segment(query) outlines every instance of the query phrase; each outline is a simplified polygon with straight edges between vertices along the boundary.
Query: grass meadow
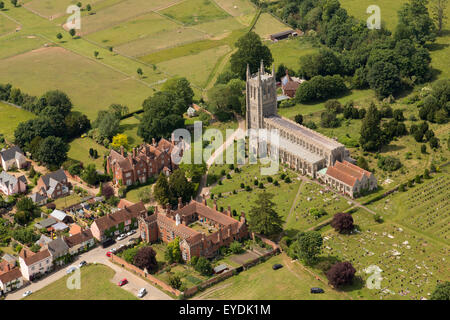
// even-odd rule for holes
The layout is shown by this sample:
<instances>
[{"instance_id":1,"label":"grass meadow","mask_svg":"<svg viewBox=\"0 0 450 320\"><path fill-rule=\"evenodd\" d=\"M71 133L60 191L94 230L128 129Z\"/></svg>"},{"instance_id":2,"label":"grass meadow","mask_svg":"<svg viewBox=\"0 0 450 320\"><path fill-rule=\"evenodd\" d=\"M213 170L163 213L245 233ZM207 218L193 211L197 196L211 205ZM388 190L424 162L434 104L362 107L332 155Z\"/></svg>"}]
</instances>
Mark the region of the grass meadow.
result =
<instances>
[{"instance_id":1,"label":"grass meadow","mask_svg":"<svg viewBox=\"0 0 450 320\"><path fill-rule=\"evenodd\" d=\"M68 157L82 162L85 165L92 163L96 164L96 169L103 172L103 156L110 151L103 146L97 143L89 137L84 138L78 138L74 140L70 143L70 148L68 153ZM92 159L89 155L89 149L92 148L97 150L99 157L96 159Z\"/></svg>"},{"instance_id":2,"label":"grass meadow","mask_svg":"<svg viewBox=\"0 0 450 320\"><path fill-rule=\"evenodd\" d=\"M17 24L6 16L2 15L0 15L0 37L4 35L15 31L15 29L17 26Z\"/></svg>"},{"instance_id":3,"label":"grass meadow","mask_svg":"<svg viewBox=\"0 0 450 320\"><path fill-rule=\"evenodd\" d=\"M0 133L3 134L6 139L10 142L14 141L14 132L18 124L25 121L30 120L36 116L30 112L20 109L2 102L0 102Z\"/></svg>"},{"instance_id":4,"label":"grass meadow","mask_svg":"<svg viewBox=\"0 0 450 320\"><path fill-rule=\"evenodd\" d=\"M206 22L211 21L222 19L228 17L229 15L217 6L214 1L208 0L186 0L158 12L170 18L180 22L185 25L195 25Z\"/></svg>"}]
</instances>

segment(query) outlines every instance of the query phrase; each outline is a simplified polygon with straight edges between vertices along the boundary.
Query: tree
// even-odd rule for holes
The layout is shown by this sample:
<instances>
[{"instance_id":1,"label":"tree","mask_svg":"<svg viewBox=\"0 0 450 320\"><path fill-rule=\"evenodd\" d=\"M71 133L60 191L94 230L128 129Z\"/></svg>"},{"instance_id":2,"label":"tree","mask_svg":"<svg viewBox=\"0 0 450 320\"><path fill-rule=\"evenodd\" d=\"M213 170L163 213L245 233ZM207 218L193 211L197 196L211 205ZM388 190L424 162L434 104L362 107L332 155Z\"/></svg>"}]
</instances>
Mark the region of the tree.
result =
<instances>
[{"instance_id":1,"label":"tree","mask_svg":"<svg viewBox=\"0 0 450 320\"><path fill-rule=\"evenodd\" d=\"M94 56L97 60L97 58L99 54L99 52L98 51L94 51Z\"/></svg>"},{"instance_id":2,"label":"tree","mask_svg":"<svg viewBox=\"0 0 450 320\"><path fill-rule=\"evenodd\" d=\"M87 4L86 9L87 11L91 11L92 9L91 5L89 4Z\"/></svg>"},{"instance_id":3,"label":"tree","mask_svg":"<svg viewBox=\"0 0 450 320\"><path fill-rule=\"evenodd\" d=\"M319 75L312 78L308 81L301 83L296 92L295 98L297 102L301 103L324 100L330 98L336 97L344 93L348 90L345 84L344 80L340 75L326 76L321 76Z\"/></svg>"},{"instance_id":4,"label":"tree","mask_svg":"<svg viewBox=\"0 0 450 320\"><path fill-rule=\"evenodd\" d=\"M59 137L50 136L42 140L36 153L34 156L37 160L42 162L50 166L60 166L67 158L67 153L69 150L69 145Z\"/></svg>"},{"instance_id":5,"label":"tree","mask_svg":"<svg viewBox=\"0 0 450 320\"><path fill-rule=\"evenodd\" d=\"M431 300L446 300L446 301L450 300L450 282L448 281L444 281L446 282L438 283L436 287L431 295Z\"/></svg>"},{"instance_id":6,"label":"tree","mask_svg":"<svg viewBox=\"0 0 450 320\"><path fill-rule=\"evenodd\" d=\"M354 278L355 272L356 274L356 270L350 262L338 262L331 267L326 273L329 283L336 288L351 284Z\"/></svg>"},{"instance_id":7,"label":"tree","mask_svg":"<svg viewBox=\"0 0 450 320\"><path fill-rule=\"evenodd\" d=\"M76 32L76 30L75 29L71 29L70 28L69 33L72 38L75 36Z\"/></svg>"},{"instance_id":8,"label":"tree","mask_svg":"<svg viewBox=\"0 0 450 320\"><path fill-rule=\"evenodd\" d=\"M115 114L116 118L121 118L129 113L129 109L126 105L116 104L112 104L109 106L109 110Z\"/></svg>"},{"instance_id":9,"label":"tree","mask_svg":"<svg viewBox=\"0 0 450 320\"><path fill-rule=\"evenodd\" d=\"M141 78L143 74L143 72L141 68L140 68L137 69L137 73Z\"/></svg>"},{"instance_id":10,"label":"tree","mask_svg":"<svg viewBox=\"0 0 450 320\"><path fill-rule=\"evenodd\" d=\"M183 169L176 169L170 176L168 184L169 188L170 201L174 206L178 202L178 198L182 198L182 202L188 202L194 194L194 187L192 183L187 180L185 172Z\"/></svg>"},{"instance_id":11,"label":"tree","mask_svg":"<svg viewBox=\"0 0 450 320\"><path fill-rule=\"evenodd\" d=\"M74 112L72 111L66 116L64 120L65 124L65 135L69 138L74 138L79 136L91 128L91 124L90 121L86 115L79 112L78 111Z\"/></svg>"},{"instance_id":12,"label":"tree","mask_svg":"<svg viewBox=\"0 0 450 320\"><path fill-rule=\"evenodd\" d=\"M174 263L178 263L182 261L182 258L180 246L180 238L178 237L177 236L174 240L168 243L166 249L165 254L165 258L169 263L170 264Z\"/></svg>"},{"instance_id":13,"label":"tree","mask_svg":"<svg viewBox=\"0 0 450 320\"><path fill-rule=\"evenodd\" d=\"M183 113L187 110L180 107L180 103L175 94L169 91L160 91L151 97L147 98L143 103L144 112L138 128L138 135L143 138L146 142L150 142L154 138L160 138L169 136L174 130L184 127L184 122Z\"/></svg>"},{"instance_id":14,"label":"tree","mask_svg":"<svg viewBox=\"0 0 450 320\"><path fill-rule=\"evenodd\" d=\"M406 39L413 41L418 44L423 46L426 42L434 42L436 38L436 27L432 19L429 15L427 6L428 4L428 0L411 0L407 3L403 4L403 5L398 13L399 19L395 33L395 37L397 40Z\"/></svg>"},{"instance_id":15,"label":"tree","mask_svg":"<svg viewBox=\"0 0 450 320\"><path fill-rule=\"evenodd\" d=\"M360 133L360 143L364 151L376 151L380 149L384 142L382 132L380 126L380 117L377 109L375 105L371 104L362 122Z\"/></svg>"},{"instance_id":16,"label":"tree","mask_svg":"<svg viewBox=\"0 0 450 320\"><path fill-rule=\"evenodd\" d=\"M365 170L369 170L368 162L367 161L363 156L359 156L357 160L357 166L358 166L363 169Z\"/></svg>"},{"instance_id":17,"label":"tree","mask_svg":"<svg viewBox=\"0 0 450 320\"><path fill-rule=\"evenodd\" d=\"M154 196L156 201L161 205L165 205L169 203L171 197L170 195L170 191L167 176L165 175L161 172L156 182L154 189Z\"/></svg>"},{"instance_id":18,"label":"tree","mask_svg":"<svg viewBox=\"0 0 450 320\"><path fill-rule=\"evenodd\" d=\"M301 124L299 125L303 124L303 115L301 114L297 114L294 119L296 123Z\"/></svg>"},{"instance_id":19,"label":"tree","mask_svg":"<svg viewBox=\"0 0 450 320\"><path fill-rule=\"evenodd\" d=\"M171 79L170 79L163 84L161 91L170 92L175 96L176 103L179 107L178 108L178 113L182 114L192 105L193 101L194 93L190 83L186 78L182 77L176 77Z\"/></svg>"},{"instance_id":20,"label":"tree","mask_svg":"<svg viewBox=\"0 0 450 320\"><path fill-rule=\"evenodd\" d=\"M264 192L258 194L257 198L254 203L249 212L249 229L254 232L266 235L271 235L276 234L282 231L283 220L275 210L275 204L272 200L275 194Z\"/></svg>"},{"instance_id":21,"label":"tree","mask_svg":"<svg viewBox=\"0 0 450 320\"><path fill-rule=\"evenodd\" d=\"M39 100L41 113L47 106L56 107L55 111L63 116L67 116L70 112L73 106L71 101L67 94L59 90L51 90L44 93Z\"/></svg>"},{"instance_id":22,"label":"tree","mask_svg":"<svg viewBox=\"0 0 450 320\"><path fill-rule=\"evenodd\" d=\"M213 271L213 268L210 261L204 257L202 256L198 258L195 264L194 269L203 275L207 276L212 275Z\"/></svg>"},{"instance_id":23,"label":"tree","mask_svg":"<svg viewBox=\"0 0 450 320\"><path fill-rule=\"evenodd\" d=\"M168 281L170 286L176 289L180 289L183 284L181 279L180 276L176 275L170 275Z\"/></svg>"},{"instance_id":24,"label":"tree","mask_svg":"<svg viewBox=\"0 0 450 320\"><path fill-rule=\"evenodd\" d=\"M93 124L93 128L98 128L99 134L102 140L105 139L111 140L114 135L118 132L119 128L120 120L115 113L109 112L103 110L99 111L96 119Z\"/></svg>"},{"instance_id":25,"label":"tree","mask_svg":"<svg viewBox=\"0 0 450 320\"><path fill-rule=\"evenodd\" d=\"M237 241L233 241L230 245L229 247L232 253L235 254L239 254L243 252L244 250L241 243Z\"/></svg>"},{"instance_id":26,"label":"tree","mask_svg":"<svg viewBox=\"0 0 450 320\"><path fill-rule=\"evenodd\" d=\"M252 74L258 72L262 60L266 68L271 66L273 62L273 58L269 48L263 44L259 35L252 31L239 38L235 45L237 50L231 57L231 71L239 76L242 80L246 80L246 75L247 65L248 65Z\"/></svg>"},{"instance_id":27,"label":"tree","mask_svg":"<svg viewBox=\"0 0 450 320\"><path fill-rule=\"evenodd\" d=\"M81 179L90 185L96 185L99 180L99 176L96 169L95 164L92 163L88 165L87 166L82 172L81 175Z\"/></svg>"},{"instance_id":28,"label":"tree","mask_svg":"<svg viewBox=\"0 0 450 320\"><path fill-rule=\"evenodd\" d=\"M126 150L128 147L128 139L127 135L123 134L117 134L117 135L113 137L111 145L114 149L117 149L121 147L122 145Z\"/></svg>"},{"instance_id":29,"label":"tree","mask_svg":"<svg viewBox=\"0 0 450 320\"><path fill-rule=\"evenodd\" d=\"M432 149L436 149L439 148L439 139L433 136L433 137L430 138L429 142L430 146Z\"/></svg>"},{"instance_id":30,"label":"tree","mask_svg":"<svg viewBox=\"0 0 450 320\"><path fill-rule=\"evenodd\" d=\"M56 35L57 39L61 40L63 37L64 36L60 33L59 33Z\"/></svg>"},{"instance_id":31,"label":"tree","mask_svg":"<svg viewBox=\"0 0 450 320\"><path fill-rule=\"evenodd\" d=\"M302 260L308 264L314 262L317 256L321 251L323 241L322 237L320 233L316 231L310 231L306 232L301 232L297 235L297 239L290 245L290 250L295 257Z\"/></svg>"},{"instance_id":32,"label":"tree","mask_svg":"<svg viewBox=\"0 0 450 320\"><path fill-rule=\"evenodd\" d=\"M19 1L16 0L11 0L11 4L15 7L17 6L17 2Z\"/></svg>"},{"instance_id":33,"label":"tree","mask_svg":"<svg viewBox=\"0 0 450 320\"><path fill-rule=\"evenodd\" d=\"M348 213L341 212L334 215L332 221L331 220L331 225L334 229L340 233L347 233L353 230L354 228L354 221L352 215Z\"/></svg>"},{"instance_id":34,"label":"tree","mask_svg":"<svg viewBox=\"0 0 450 320\"><path fill-rule=\"evenodd\" d=\"M340 123L336 116L336 113L329 111L325 111L321 113L321 120L320 122L322 127L327 128L334 128L339 126L341 124Z\"/></svg>"},{"instance_id":35,"label":"tree","mask_svg":"<svg viewBox=\"0 0 450 320\"><path fill-rule=\"evenodd\" d=\"M367 79L371 89L373 89L379 97L386 97L394 93L401 88L401 81L399 75L399 71L396 65L392 64L393 63L379 61L374 64L370 69L367 75Z\"/></svg>"},{"instance_id":36,"label":"tree","mask_svg":"<svg viewBox=\"0 0 450 320\"><path fill-rule=\"evenodd\" d=\"M155 250L151 247L150 246L146 246L139 249L134 258L133 264L136 266L141 269L145 269L150 273L157 271L158 267L158 263L156 258L156 254Z\"/></svg>"},{"instance_id":37,"label":"tree","mask_svg":"<svg viewBox=\"0 0 450 320\"><path fill-rule=\"evenodd\" d=\"M82 3L80 2L78 2L77 5L80 9L82 7Z\"/></svg>"}]
</instances>

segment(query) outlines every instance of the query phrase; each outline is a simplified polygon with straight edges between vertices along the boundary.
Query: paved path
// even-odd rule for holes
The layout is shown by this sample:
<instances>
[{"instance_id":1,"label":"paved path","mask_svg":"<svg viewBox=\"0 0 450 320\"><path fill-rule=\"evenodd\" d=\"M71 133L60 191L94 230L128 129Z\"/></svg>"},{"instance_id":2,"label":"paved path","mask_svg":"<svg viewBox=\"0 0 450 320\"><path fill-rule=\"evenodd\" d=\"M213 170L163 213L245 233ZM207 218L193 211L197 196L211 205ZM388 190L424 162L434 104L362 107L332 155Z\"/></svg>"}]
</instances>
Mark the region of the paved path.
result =
<instances>
[{"instance_id":1,"label":"paved path","mask_svg":"<svg viewBox=\"0 0 450 320\"><path fill-rule=\"evenodd\" d=\"M123 240L106 249L98 247L86 253L77 256L75 261L70 265L65 266L64 268L53 273L46 277L41 279L6 296L6 300L17 300L22 299L22 294L26 291L30 290L34 292L41 289L66 275L66 271L69 266L73 265L77 266L79 262L84 260L89 263L98 263L103 264L113 269L116 273L111 281L115 284L121 279L125 278L130 282L121 288L130 292L136 296L140 288L146 288L148 293L141 300L172 300L172 298L162 291L152 285L144 279L113 263L106 257L106 252L110 250L113 247L117 248L121 244L126 244L131 237L128 237ZM137 235L132 236L136 239Z\"/></svg>"}]
</instances>

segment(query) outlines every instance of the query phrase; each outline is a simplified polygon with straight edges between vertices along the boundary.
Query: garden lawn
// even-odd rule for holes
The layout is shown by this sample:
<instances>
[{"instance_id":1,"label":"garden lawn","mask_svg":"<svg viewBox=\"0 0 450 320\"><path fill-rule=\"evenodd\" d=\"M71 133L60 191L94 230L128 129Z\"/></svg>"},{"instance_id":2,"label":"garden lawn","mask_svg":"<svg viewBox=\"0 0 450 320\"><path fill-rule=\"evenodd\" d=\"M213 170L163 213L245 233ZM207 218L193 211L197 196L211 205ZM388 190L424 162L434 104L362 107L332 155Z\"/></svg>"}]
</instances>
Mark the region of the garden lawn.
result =
<instances>
[{"instance_id":1,"label":"garden lawn","mask_svg":"<svg viewBox=\"0 0 450 320\"><path fill-rule=\"evenodd\" d=\"M96 264L98 265L89 265L81 268L81 290L69 290L66 284L69 274L47 286L35 292L31 295L25 298L25 300L138 300L133 294L119 287L111 281L114 275L114 271L110 268L104 265Z\"/></svg>"},{"instance_id":2,"label":"garden lawn","mask_svg":"<svg viewBox=\"0 0 450 320\"><path fill-rule=\"evenodd\" d=\"M93 163L96 165L96 169L103 172L103 155L109 154L109 150L103 146L97 143L89 137L84 138L78 138L74 140L70 143L70 148L68 153L68 157L82 162L86 166L91 163ZM92 148L98 152L98 158L94 159L89 156L89 149Z\"/></svg>"},{"instance_id":3,"label":"garden lawn","mask_svg":"<svg viewBox=\"0 0 450 320\"><path fill-rule=\"evenodd\" d=\"M21 109L16 107L14 107L0 101L0 133L4 135L4 136L9 142L13 142L14 138L14 132L18 124L25 121L30 120L36 116L30 112Z\"/></svg>"},{"instance_id":4,"label":"garden lawn","mask_svg":"<svg viewBox=\"0 0 450 320\"><path fill-rule=\"evenodd\" d=\"M127 105L131 111L141 108L142 101L154 92L153 90L130 77L97 63L92 60L58 47L48 47L0 60L0 83L11 83L16 87L29 94L40 96L48 90L58 89L67 92L74 105L74 109L87 115L91 120L95 118L99 110L106 109L113 103L118 103ZM32 68L32 73L28 72ZM27 76L23 76L26 72Z\"/></svg>"},{"instance_id":5,"label":"garden lawn","mask_svg":"<svg viewBox=\"0 0 450 320\"><path fill-rule=\"evenodd\" d=\"M281 254L273 257L235 276L229 278L207 290L196 295L193 299L246 300L309 300L346 299L344 295L331 289L305 271L298 265L285 255ZM324 288L325 294L310 294L310 287L319 287ZM272 270L272 264L281 263L283 268L276 270Z\"/></svg>"},{"instance_id":6,"label":"garden lawn","mask_svg":"<svg viewBox=\"0 0 450 320\"><path fill-rule=\"evenodd\" d=\"M151 190L152 189L152 185L144 185L126 192L126 199L134 203L140 202L141 201L139 198L139 193L143 190L147 190L147 189Z\"/></svg>"},{"instance_id":7,"label":"garden lawn","mask_svg":"<svg viewBox=\"0 0 450 320\"><path fill-rule=\"evenodd\" d=\"M79 195L74 193L65 197L59 198L54 201L55 206L56 204L56 209L58 209L60 210L73 205L76 204L80 203L82 199Z\"/></svg>"},{"instance_id":8,"label":"garden lawn","mask_svg":"<svg viewBox=\"0 0 450 320\"><path fill-rule=\"evenodd\" d=\"M129 147L137 146L143 143L143 139L139 136L137 134L138 127L140 123L140 119L142 115L143 114L138 114L128 118L120 121L120 125L119 129L121 133L127 135L128 139L128 143Z\"/></svg>"}]
</instances>

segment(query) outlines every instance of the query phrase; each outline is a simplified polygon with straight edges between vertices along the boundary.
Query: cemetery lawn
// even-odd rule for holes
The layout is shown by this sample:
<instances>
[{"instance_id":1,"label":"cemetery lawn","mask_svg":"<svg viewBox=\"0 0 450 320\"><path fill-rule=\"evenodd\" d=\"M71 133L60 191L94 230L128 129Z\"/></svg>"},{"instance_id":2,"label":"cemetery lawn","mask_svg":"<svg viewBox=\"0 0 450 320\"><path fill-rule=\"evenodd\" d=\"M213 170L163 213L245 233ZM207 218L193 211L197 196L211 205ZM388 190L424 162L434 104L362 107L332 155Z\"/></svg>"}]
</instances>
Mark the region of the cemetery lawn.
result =
<instances>
[{"instance_id":1,"label":"cemetery lawn","mask_svg":"<svg viewBox=\"0 0 450 320\"><path fill-rule=\"evenodd\" d=\"M291 259L284 254L280 254L269 259L268 260L225 280L210 288L194 296L194 299L211 299L230 300L234 299L243 300L278 300L282 299L291 300L330 300L349 299L345 294L335 291L321 281L315 279L311 274L307 272L297 263L291 262ZM325 290L325 294L310 294L310 287L320 287ZM276 271L272 270L272 264L281 263L284 267Z\"/></svg>"},{"instance_id":2,"label":"cemetery lawn","mask_svg":"<svg viewBox=\"0 0 450 320\"><path fill-rule=\"evenodd\" d=\"M342 289L355 298L370 299L419 299L423 297L429 299L429 294L434 290L437 280L444 281L449 280L448 263L444 257L448 257L450 252L449 247L418 233L411 229L393 221L386 221L380 224L374 221L373 215L360 208L353 215L358 231L348 235L339 234L329 227L323 228L324 248L320 261L350 261L357 271L353 285ZM367 274L363 271L371 265L375 265L382 269L381 274L382 278L379 289L367 289L366 280L372 274ZM315 272L324 275L316 266Z\"/></svg>"},{"instance_id":3,"label":"cemetery lawn","mask_svg":"<svg viewBox=\"0 0 450 320\"><path fill-rule=\"evenodd\" d=\"M95 265L89 265L81 268L81 290L68 290L66 283L69 275L66 275L62 278L35 292L31 295L23 299L26 300L139 300L133 294L117 286L115 283L111 282L115 272L110 268L104 265L99 264Z\"/></svg>"}]
</instances>

